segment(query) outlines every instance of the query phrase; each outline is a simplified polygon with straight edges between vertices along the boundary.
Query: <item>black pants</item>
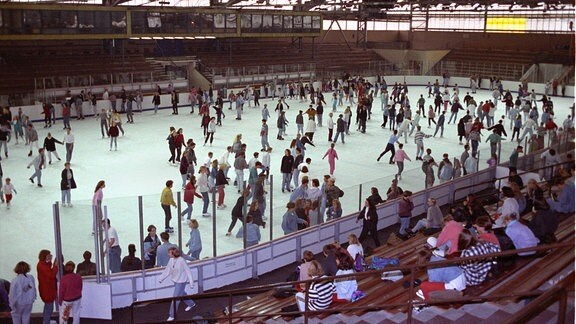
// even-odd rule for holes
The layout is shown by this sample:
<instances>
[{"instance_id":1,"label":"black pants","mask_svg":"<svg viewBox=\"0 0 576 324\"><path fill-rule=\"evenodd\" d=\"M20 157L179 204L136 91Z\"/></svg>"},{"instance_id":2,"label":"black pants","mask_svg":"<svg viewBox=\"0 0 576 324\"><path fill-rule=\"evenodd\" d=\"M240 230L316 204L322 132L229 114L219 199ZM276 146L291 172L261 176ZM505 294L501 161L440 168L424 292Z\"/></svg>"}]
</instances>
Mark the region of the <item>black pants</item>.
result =
<instances>
[{"instance_id":1,"label":"black pants","mask_svg":"<svg viewBox=\"0 0 576 324\"><path fill-rule=\"evenodd\" d=\"M161 204L162 209L164 210L165 216L165 229L169 229L170 227L170 223L171 217L172 219L170 205L167 205Z\"/></svg>"},{"instance_id":2,"label":"black pants","mask_svg":"<svg viewBox=\"0 0 576 324\"><path fill-rule=\"evenodd\" d=\"M359 239L360 243L361 241L362 243L369 234L372 238L374 242L377 247L381 245L379 239L378 240L377 224L376 222L368 221L364 221L363 227Z\"/></svg>"},{"instance_id":3,"label":"black pants","mask_svg":"<svg viewBox=\"0 0 576 324\"><path fill-rule=\"evenodd\" d=\"M211 143L212 145L214 132L208 132L205 138L205 140L204 144L205 144L209 141L210 141L210 145Z\"/></svg>"},{"instance_id":4,"label":"black pants","mask_svg":"<svg viewBox=\"0 0 576 324\"><path fill-rule=\"evenodd\" d=\"M169 146L169 148L171 156L169 160L167 161L171 162L175 162L175 152L176 148L173 146Z\"/></svg>"},{"instance_id":5,"label":"black pants","mask_svg":"<svg viewBox=\"0 0 576 324\"><path fill-rule=\"evenodd\" d=\"M390 161L391 164L395 155L395 149L394 144L388 143L384 151L379 155L378 159L379 159L383 156L388 152L390 151L392 155L391 154Z\"/></svg>"},{"instance_id":6,"label":"black pants","mask_svg":"<svg viewBox=\"0 0 576 324\"><path fill-rule=\"evenodd\" d=\"M243 219L241 218L236 217L232 217L232 220L230 224L227 232L231 233L231 232L234 228L238 220L240 220L241 223L243 223Z\"/></svg>"}]
</instances>

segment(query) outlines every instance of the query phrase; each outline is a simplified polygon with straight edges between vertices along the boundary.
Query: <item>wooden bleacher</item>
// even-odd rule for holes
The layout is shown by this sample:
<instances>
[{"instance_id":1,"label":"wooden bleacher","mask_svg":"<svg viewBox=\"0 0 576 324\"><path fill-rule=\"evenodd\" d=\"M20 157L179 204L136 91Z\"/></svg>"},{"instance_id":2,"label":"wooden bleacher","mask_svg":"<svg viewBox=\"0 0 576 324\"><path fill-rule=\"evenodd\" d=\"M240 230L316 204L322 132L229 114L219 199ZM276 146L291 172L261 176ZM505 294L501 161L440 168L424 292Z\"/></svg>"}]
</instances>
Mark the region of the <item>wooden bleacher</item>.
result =
<instances>
[{"instance_id":1,"label":"wooden bleacher","mask_svg":"<svg viewBox=\"0 0 576 324\"><path fill-rule=\"evenodd\" d=\"M490 296L504 293L533 291L552 278L560 271L569 265L574 263L574 249L556 249L550 253L529 258L517 258L511 265L499 267L499 278L491 278L481 285L467 288L464 292L465 296ZM408 274L402 279L395 282L383 282L378 275L365 277L358 280L358 289L366 293L366 297L353 303L343 303L333 304L330 309L348 315L362 315L368 310L349 310L350 307L357 307L387 304L397 304L406 302L412 298L409 294L409 290L403 287L403 282L410 279ZM393 234L386 244L374 250L368 261L374 256L399 258L401 265L414 265L418 261L427 237L421 233L404 242ZM279 313L283 307L294 304L296 300L292 297L280 299L273 297L270 291L234 305L234 315L265 315L257 317L258 320L271 319L266 313ZM568 242L574 240L574 217L567 217L560 224L556 233L557 242ZM426 269L419 269L414 273L414 277L423 280L427 279ZM392 313L406 311L406 306L402 306L395 309L386 309ZM329 314L320 314L321 319ZM462 305L450 305L457 308ZM241 322L238 318L234 323ZM522 278L522 280L513 280L516 278ZM504 304L508 302L503 300Z\"/></svg>"},{"instance_id":2,"label":"wooden bleacher","mask_svg":"<svg viewBox=\"0 0 576 324\"><path fill-rule=\"evenodd\" d=\"M217 51L209 46L199 46L193 49L193 54L199 58L203 65L209 67L226 66L234 69L255 66L263 66L287 64L304 64L315 63L318 69L337 72L348 71L352 72L360 69L364 69L371 63L379 61L384 62L384 59L373 51L354 48L350 49L341 44L305 44L301 50L293 47L286 41L247 41L237 42L230 45L233 54L229 54L227 47Z\"/></svg>"},{"instance_id":3,"label":"wooden bleacher","mask_svg":"<svg viewBox=\"0 0 576 324\"><path fill-rule=\"evenodd\" d=\"M88 77L90 76L100 84L122 83L124 78L127 83L131 81L130 72L144 76L153 73L156 80L168 79L162 65L146 58L139 46L134 49L127 45L123 56L118 48L115 55L110 55L104 48L101 41L89 41L61 43L46 41L47 42L34 43L26 42L4 47L0 51L4 80L10 80L10 82L0 82L0 94L34 93L36 89L49 88L86 87L90 84ZM110 80L110 75L114 75L115 80ZM46 79L46 84L42 84L42 79Z\"/></svg>"}]
</instances>

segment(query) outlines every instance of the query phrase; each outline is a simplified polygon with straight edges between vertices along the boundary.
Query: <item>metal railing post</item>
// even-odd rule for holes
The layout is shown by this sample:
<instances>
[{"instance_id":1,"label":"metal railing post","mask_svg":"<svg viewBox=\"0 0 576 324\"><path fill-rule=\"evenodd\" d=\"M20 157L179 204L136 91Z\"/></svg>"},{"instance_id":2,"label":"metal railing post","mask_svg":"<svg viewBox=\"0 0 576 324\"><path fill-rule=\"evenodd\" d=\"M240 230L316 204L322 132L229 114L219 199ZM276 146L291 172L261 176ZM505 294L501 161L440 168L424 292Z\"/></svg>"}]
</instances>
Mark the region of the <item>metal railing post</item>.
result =
<instances>
[{"instance_id":1,"label":"metal railing post","mask_svg":"<svg viewBox=\"0 0 576 324\"><path fill-rule=\"evenodd\" d=\"M273 194L274 190L273 183L273 175L269 175L270 180L269 181L270 188L269 190L270 194L270 198L269 217L269 223L268 221L269 231L270 241L274 240L273 239Z\"/></svg>"},{"instance_id":2,"label":"metal railing post","mask_svg":"<svg viewBox=\"0 0 576 324\"><path fill-rule=\"evenodd\" d=\"M138 197L138 206L139 214L138 212L139 224L140 243L142 270L143 270L145 269L145 261L144 240L144 231L143 210L143 200L141 195L139 196ZM142 282L144 286L144 290L145 288L145 283L146 283L144 270L142 271L142 278L143 278Z\"/></svg>"},{"instance_id":3,"label":"metal railing post","mask_svg":"<svg viewBox=\"0 0 576 324\"><path fill-rule=\"evenodd\" d=\"M176 202L177 204L177 218L176 216L177 222L177 228L178 234L177 232L178 240L178 246L181 251L183 251L182 242L182 231L183 231L182 227L181 216L181 206L182 202L181 191L178 191L176 196L177 200Z\"/></svg>"},{"instance_id":4,"label":"metal railing post","mask_svg":"<svg viewBox=\"0 0 576 324\"><path fill-rule=\"evenodd\" d=\"M213 253L213 257L217 257L217 242L216 235L217 237L216 224L216 195L215 191L213 191L212 196L213 207L212 222L212 229Z\"/></svg>"},{"instance_id":5,"label":"metal railing post","mask_svg":"<svg viewBox=\"0 0 576 324\"><path fill-rule=\"evenodd\" d=\"M359 185L358 200L358 210L360 211L362 208L362 192L363 184L361 184Z\"/></svg>"}]
</instances>

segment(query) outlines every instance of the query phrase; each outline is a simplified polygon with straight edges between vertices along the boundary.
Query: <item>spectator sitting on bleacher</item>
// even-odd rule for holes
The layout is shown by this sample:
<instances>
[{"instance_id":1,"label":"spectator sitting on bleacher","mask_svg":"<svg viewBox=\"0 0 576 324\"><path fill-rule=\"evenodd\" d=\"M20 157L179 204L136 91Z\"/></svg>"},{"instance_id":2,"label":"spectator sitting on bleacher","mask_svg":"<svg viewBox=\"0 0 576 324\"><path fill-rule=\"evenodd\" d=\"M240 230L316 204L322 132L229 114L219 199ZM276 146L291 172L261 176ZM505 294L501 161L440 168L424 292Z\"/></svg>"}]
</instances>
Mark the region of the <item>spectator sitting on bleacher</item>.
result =
<instances>
[{"instance_id":1,"label":"spectator sitting on bleacher","mask_svg":"<svg viewBox=\"0 0 576 324\"><path fill-rule=\"evenodd\" d=\"M514 196L514 192L513 192L512 188L506 186L501 188L501 192L503 196L502 205L498 210L497 213L498 214L495 220L495 225L498 227L504 227L503 222L505 217L510 215L514 213L518 216L520 213L519 206L517 201Z\"/></svg>"},{"instance_id":2,"label":"spectator sitting on bleacher","mask_svg":"<svg viewBox=\"0 0 576 324\"><path fill-rule=\"evenodd\" d=\"M300 292L296 293L296 300L300 311L305 311L306 306L305 302L306 298L306 294L308 294L308 303L307 308L313 311L327 309L332 302L335 291L335 286L332 280L321 280L309 284L308 290L304 292ZM308 270L308 275L313 279L321 279L326 277L323 269L319 262L313 259Z\"/></svg>"},{"instance_id":3,"label":"spectator sitting on bleacher","mask_svg":"<svg viewBox=\"0 0 576 324\"><path fill-rule=\"evenodd\" d=\"M481 202L477 200L473 194L468 194L466 198L463 202L464 209L463 209L466 219L467 225L470 225L474 224L476 219L481 216L488 216L489 214L483 206Z\"/></svg>"},{"instance_id":4,"label":"spectator sitting on bleacher","mask_svg":"<svg viewBox=\"0 0 576 324\"><path fill-rule=\"evenodd\" d=\"M492 243L500 247L500 243L496 235L492 231L492 222L489 216L482 216L477 218L474 227L477 233L478 240Z\"/></svg>"},{"instance_id":5,"label":"spectator sitting on bleacher","mask_svg":"<svg viewBox=\"0 0 576 324\"><path fill-rule=\"evenodd\" d=\"M324 273L328 276L335 276L338 269L337 266L335 253L339 247L338 243L333 244L328 244L323 247L323 257L318 261L321 265Z\"/></svg>"},{"instance_id":6,"label":"spectator sitting on bleacher","mask_svg":"<svg viewBox=\"0 0 576 324\"><path fill-rule=\"evenodd\" d=\"M443 217L442 213L440 209L436 203L436 199L432 197L428 199L428 203L427 218L419 220L412 230L409 230L409 234L417 233L420 229L425 228L424 235L432 235L442 230Z\"/></svg>"},{"instance_id":7,"label":"spectator sitting on bleacher","mask_svg":"<svg viewBox=\"0 0 576 324\"><path fill-rule=\"evenodd\" d=\"M355 261L357 254L360 254L363 258L364 254L364 251L362 245L359 241L359 240L355 234L350 234L348 237L348 242L349 244L347 248L348 253Z\"/></svg>"},{"instance_id":8,"label":"spectator sitting on bleacher","mask_svg":"<svg viewBox=\"0 0 576 324\"><path fill-rule=\"evenodd\" d=\"M303 257L302 261L303 261L299 266L299 270L298 281L303 281L311 279L311 278L308 274L308 270L310 267L311 263L314 259L314 255L311 251L307 250L306 249L303 253ZM305 284L300 284L295 287L299 291L304 291L305 289Z\"/></svg>"},{"instance_id":9,"label":"spectator sitting on bleacher","mask_svg":"<svg viewBox=\"0 0 576 324\"><path fill-rule=\"evenodd\" d=\"M552 188L552 192L560 192L557 194L558 198L551 197L546 200L548 204L552 210L561 213L575 213L575 194L574 171L574 167L571 170L571 177L565 180L561 180Z\"/></svg>"},{"instance_id":10,"label":"spectator sitting on bleacher","mask_svg":"<svg viewBox=\"0 0 576 324\"><path fill-rule=\"evenodd\" d=\"M453 266L433 269L428 269L429 277L429 281L421 282L420 289L416 294L422 299L429 300L431 292L442 290L453 290L462 291L468 286L473 286L478 285L484 282L492 266L493 261L487 260L477 260L475 261L469 261L462 263L458 266ZM468 229L463 229L458 238L458 248L461 252L461 257L468 257L500 252L500 248L492 243L477 240ZM435 272L431 274L431 270Z\"/></svg>"},{"instance_id":11,"label":"spectator sitting on bleacher","mask_svg":"<svg viewBox=\"0 0 576 324\"><path fill-rule=\"evenodd\" d=\"M555 233L559 224L558 218L555 212L551 210L545 200L541 199L542 200L535 200L533 205L533 209L534 215L528 227L540 241L542 243L547 244L556 242Z\"/></svg>"},{"instance_id":12,"label":"spectator sitting on bleacher","mask_svg":"<svg viewBox=\"0 0 576 324\"><path fill-rule=\"evenodd\" d=\"M516 249L520 249L524 248L535 247L539 242L539 240L530 229L525 225L519 222L519 217L517 213L513 213L504 217L503 225L506 226L505 234L512 240ZM520 256L527 256L532 255L536 253L536 251L532 251L530 252L517 253Z\"/></svg>"},{"instance_id":13,"label":"spectator sitting on bleacher","mask_svg":"<svg viewBox=\"0 0 576 324\"><path fill-rule=\"evenodd\" d=\"M336 292L335 299L343 301L350 301L354 292L358 289L358 285L356 279L353 277L347 277L349 278L335 279L334 281ZM336 251L336 261L338 270L335 275L337 276L344 275L353 274L354 260L348 253L341 251Z\"/></svg>"},{"instance_id":14,"label":"spectator sitting on bleacher","mask_svg":"<svg viewBox=\"0 0 576 324\"><path fill-rule=\"evenodd\" d=\"M452 254L458 251L458 239L460 234L464 228L464 224L461 219L455 220L451 213L444 217L444 226L441 232L438 237L436 247L443 251L447 250L446 255Z\"/></svg>"},{"instance_id":15,"label":"spectator sitting on bleacher","mask_svg":"<svg viewBox=\"0 0 576 324\"><path fill-rule=\"evenodd\" d=\"M536 200L543 200L544 198L543 190L540 188L536 180L532 178L528 181L526 189L526 193L525 197L526 201L526 208L523 213L526 213L532 211L533 205Z\"/></svg>"},{"instance_id":16,"label":"spectator sitting on bleacher","mask_svg":"<svg viewBox=\"0 0 576 324\"><path fill-rule=\"evenodd\" d=\"M514 194L514 198L518 204L518 210L520 215L522 215L522 213L526 208L527 202L526 204L526 199L522 191L522 187L520 186L515 182L510 182L509 185L512 190Z\"/></svg>"}]
</instances>

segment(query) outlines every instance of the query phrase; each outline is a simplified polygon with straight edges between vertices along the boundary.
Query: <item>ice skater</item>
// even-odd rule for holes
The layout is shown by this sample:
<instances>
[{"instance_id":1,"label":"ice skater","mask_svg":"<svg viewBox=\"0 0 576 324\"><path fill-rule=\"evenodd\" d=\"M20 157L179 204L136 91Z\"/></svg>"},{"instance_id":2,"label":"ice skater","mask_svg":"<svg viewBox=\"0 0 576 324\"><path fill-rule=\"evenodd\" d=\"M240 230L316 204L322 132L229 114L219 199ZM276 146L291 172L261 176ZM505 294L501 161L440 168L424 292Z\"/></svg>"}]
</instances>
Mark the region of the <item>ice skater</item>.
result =
<instances>
[{"instance_id":1,"label":"ice skater","mask_svg":"<svg viewBox=\"0 0 576 324\"><path fill-rule=\"evenodd\" d=\"M108 135L110 138L110 151L112 151L112 147L114 143L114 149L116 152L117 148L117 139L119 135L119 131L118 127L115 122L112 121L110 127L108 131Z\"/></svg>"},{"instance_id":2,"label":"ice skater","mask_svg":"<svg viewBox=\"0 0 576 324\"><path fill-rule=\"evenodd\" d=\"M49 164L53 163L52 162L52 157L51 159L52 154L54 154L58 161L62 161L57 152L55 144L57 143L61 145L64 143L52 137L51 133L49 132L44 140L44 144L43 147L47 152L48 150Z\"/></svg>"},{"instance_id":3,"label":"ice skater","mask_svg":"<svg viewBox=\"0 0 576 324\"><path fill-rule=\"evenodd\" d=\"M335 147L335 143L331 143L329 148L326 152L322 159L323 159L328 156L329 169L329 173L332 177L334 175L335 167L335 160L339 158L337 152L334 148Z\"/></svg>"},{"instance_id":4,"label":"ice skater","mask_svg":"<svg viewBox=\"0 0 576 324\"><path fill-rule=\"evenodd\" d=\"M11 178L6 178L5 183L3 190L4 190L5 200L7 205L6 206L7 209L10 209L10 204L13 197L13 194L17 194L17 192L14 186L11 182Z\"/></svg>"},{"instance_id":5,"label":"ice skater","mask_svg":"<svg viewBox=\"0 0 576 324\"><path fill-rule=\"evenodd\" d=\"M38 151L39 153L34 159L32 162L31 161L27 167L28 168L30 168L33 164L35 169L35 173L28 179L34 184L34 178L36 178L38 183L37 185L38 187L42 187L41 181L42 173L42 169L45 168L45 157L44 148L40 148Z\"/></svg>"},{"instance_id":6,"label":"ice skater","mask_svg":"<svg viewBox=\"0 0 576 324\"><path fill-rule=\"evenodd\" d=\"M391 156L389 162L389 164L394 164L393 160L395 155L395 149L394 145L399 142L398 141L397 130L394 130L388 141L387 145L385 149L379 156L376 161L380 161L380 160L386 153L390 151L391 152Z\"/></svg>"}]
</instances>

